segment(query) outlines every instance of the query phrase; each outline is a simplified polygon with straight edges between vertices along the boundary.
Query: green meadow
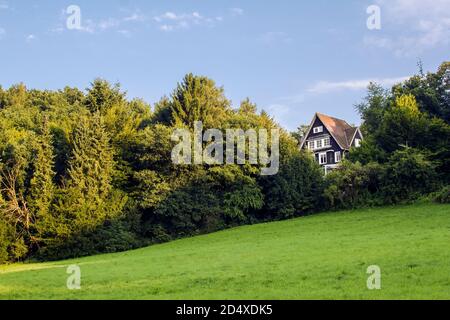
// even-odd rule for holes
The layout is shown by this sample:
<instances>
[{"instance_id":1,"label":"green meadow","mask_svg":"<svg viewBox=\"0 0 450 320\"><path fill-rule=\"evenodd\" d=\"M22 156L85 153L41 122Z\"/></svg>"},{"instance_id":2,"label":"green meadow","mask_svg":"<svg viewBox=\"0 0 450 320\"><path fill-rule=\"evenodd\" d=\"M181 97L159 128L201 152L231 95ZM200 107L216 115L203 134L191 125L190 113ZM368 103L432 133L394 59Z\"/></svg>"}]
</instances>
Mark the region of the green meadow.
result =
<instances>
[{"instance_id":1,"label":"green meadow","mask_svg":"<svg viewBox=\"0 0 450 320\"><path fill-rule=\"evenodd\" d=\"M51 263L35 263L0 266L0 299L450 299L450 205L422 203L413 205L328 213L286 221L247 226L122 253L96 256ZM81 270L81 290L67 290L66 281L69 276L66 272L69 265L78 265ZM381 290L367 290L367 268L373 265L379 266L381 270Z\"/></svg>"}]
</instances>

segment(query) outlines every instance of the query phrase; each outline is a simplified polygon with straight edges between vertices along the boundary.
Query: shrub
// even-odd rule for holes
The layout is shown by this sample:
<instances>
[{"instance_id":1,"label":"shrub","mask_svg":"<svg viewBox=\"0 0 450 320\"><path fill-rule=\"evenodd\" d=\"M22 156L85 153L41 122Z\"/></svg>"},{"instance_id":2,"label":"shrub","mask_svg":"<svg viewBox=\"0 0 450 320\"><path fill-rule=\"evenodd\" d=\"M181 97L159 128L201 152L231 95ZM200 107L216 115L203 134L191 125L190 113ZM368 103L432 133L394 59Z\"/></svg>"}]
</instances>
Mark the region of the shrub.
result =
<instances>
[{"instance_id":1,"label":"shrub","mask_svg":"<svg viewBox=\"0 0 450 320\"><path fill-rule=\"evenodd\" d=\"M263 209L263 213L269 216L270 219L284 219L296 216L308 214L317 210L321 207L321 203L324 185L322 169L308 153L301 153L293 156L282 163L279 174L272 176L260 178L263 186L264 199L265 205Z\"/></svg>"},{"instance_id":2,"label":"shrub","mask_svg":"<svg viewBox=\"0 0 450 320\"><path fill-rule=\"evenodd\" d=\"M19 261L25 257L28 253L28 249L23 238L15 239L14 234L14 228L0 217L0 264Z\"/></svg>"},{"instance_id":3,"label":"shrub","mask_svg":"<svg viewBox=\"0 0 450 320\"><path fill-rule=\"evenodd\" d=\"M0 264L2 264L8 262L9 260L8 248L10 244L9 229L6 223L1 219L0 220Z\"/></svg>"},{"instance_id":4,"label":"shrub","mask_svg":"<svg viewBox=\"0 0 450 320\"><path fill-rule=\"evenodd\" d=\"M417 199L420 195L432 193L436 188L437 184L437 175L434 164L426 158L424 154L417 149L409 148L405 148L402 150L396 151L389 159L385 166L385 173L383 179L383 192L386 203L397 203L403 201L409 201Z\"/></svg>"},{"instance_id":5,"label":"shrub","mask_svg":"<svg viewBox=\"0 0 450 320\"><path fill-rule=\"evenodd\" d=\"M381 194L379 193L381 181L380 179L383 174L383 168L379 164L373 163L363 166L359 163L352 163L347 161L343 161L340 167L326 176L326 182L327 186L324 192L324 196L327 203L327 207L331 209L344 209L375 205L382 203Z\"/></svg>"},{"instance_id":6,"label":"shrub","mask_svg":"<svg viewBox=\"0 0 450 320\"><path fill-rule=\"evenodd\" d=\"M434 200L434 201L438 203L449 204L450 202L450 185L449 185L445 187L435 195Z\"/></svg>"}]
</instances>

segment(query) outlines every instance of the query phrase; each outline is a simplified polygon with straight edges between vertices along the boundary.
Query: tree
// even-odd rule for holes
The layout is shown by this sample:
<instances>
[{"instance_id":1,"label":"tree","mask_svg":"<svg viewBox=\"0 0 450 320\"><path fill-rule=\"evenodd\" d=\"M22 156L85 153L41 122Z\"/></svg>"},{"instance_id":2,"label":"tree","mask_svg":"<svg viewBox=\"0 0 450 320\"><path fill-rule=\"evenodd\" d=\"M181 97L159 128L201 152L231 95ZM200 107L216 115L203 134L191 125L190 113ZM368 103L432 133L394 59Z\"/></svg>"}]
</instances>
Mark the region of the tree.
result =
<instances>
[{"instance_id":1,"label":"tree","mask_svg":"<svg viewBox=\"0 0 450 320\"><path fill-rule=\"evenodd\" d=\"M61 237L68 237L77 233L89 230L91 231L100 226L107 220L120 216L127 199L113 188L112 179L115 168L115 164L108 134L105 129L101 115L97 112L90 118L84 117L80 119L80 123L73 136L73 153L69 163L67 188L62 189L59 193L59 200L54 209L57 214L54 232Z\"/></svg>"},{"instance_id":2,"label":"tree","mask_svg":"<svg viewBox=\"0 0 450 320\"><path fill-rule=\"evenodd\" d=\"M264 201L263 213L266 213L275 218L288 218L311 213L321 207L321 200L324 185L323 180L323 171L310 154L302 151L288 157L285 157L282 163L279 174L274 176L262 178L261 183L263 187Z\"/></svg>"},{"instance_id":3,"label":"tree","mask_svg":"<svg viewBox=\"0 0 450 320\"><path fill-rule=\"evenodd\" d=\"M441 118L448 124L450 124L450 60L441 64L436 73L432 73L430 72L425 75L421 72L417 75L394 87L393 91L396 96L411 94L416 97L420 111L425 113L433 117Z\"/></svg>"},{"instance_id":4,"label":"tree","mask_svg":"<svg viewBox=\"0 0 450 320\"><path fill-rule=\"evenodd\" d=\"M223 88L217 88L214 81L205 77L197 76L189 74L184 77L182 82L178 85L173 94L170 106L171 110L172 124L176 126L182 126L184 125L192 127L195 121L202 121L206 128L221 128L221 124L230 112L230 101L225 97Z\"/></svg>"},{"instance_id":5,"label":"tree","mask_svg":"<svg viewBox=\"0 0 450 320\"><path fill-rule=\"evenodd\" d=\"M87 90L87 95L84 104L88 110L92 113L99 111L102 115L103 114L112 107L118 104L123 103L125 98L125 94L120 91L120 86L121 85L117 84L113 86L107 81L102 79L96 79Z\"/></svg>"},{"instance_id":6,"label":"tree","mask_svg":"<svg viewBox=\"0 0 450 320\"><path fill-rule=\"evenodd\" d=\"M377 139L382 148L387 152L391 152L397 150L402 146L410 146L415 147L423 145L423 138L426 128L426 120L424 116L419 110L415 97L412 95L403 95L398 97L397 97L391 107L386 111L377 134Z\"/></svg>"},{"instance_id":7,"label":"tree","mask_svg":"<svg viewBox=\"0 0 450 320\"><path fill-rule=\"evenodd\" d=\"M354 106L361 116L363 123L361 129L363 132L364 136L369 136L374 134L378 131L383 119L385 112L389 109L390 105L390 100L388 92L381 86L375 83L370 83L367 90L368 90L367 96L364 99L364 101Z\"/></svg>"},{"instance_id":8,"label":"tree","mask_svg":"<svg viewBox=\"0 0 450 320\"><path fill-rule=\"evenodd\" d=\"M33 162L33 175L30 183L28 200L29 206L34 218L37 237L40 237L45 231L45 225L49 218L51 204L53 200L55 188L53 180L55 176L54 167L54 157L53 152L52 139L47 118L45 119L42 127L42 131L39 135L37 149L35 154L35 158ZM31 239L35 241L40 239Z\"/></svg>"}]
</instances>

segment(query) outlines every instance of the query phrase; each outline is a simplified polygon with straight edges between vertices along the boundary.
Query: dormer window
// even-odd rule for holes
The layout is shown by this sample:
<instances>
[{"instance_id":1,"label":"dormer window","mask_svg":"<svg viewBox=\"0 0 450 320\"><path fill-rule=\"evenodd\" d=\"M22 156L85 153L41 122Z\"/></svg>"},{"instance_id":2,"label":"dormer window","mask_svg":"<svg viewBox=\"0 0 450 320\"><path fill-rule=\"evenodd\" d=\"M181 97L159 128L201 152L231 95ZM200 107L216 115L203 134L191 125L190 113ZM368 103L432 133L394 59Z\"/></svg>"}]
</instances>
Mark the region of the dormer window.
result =
<instances>
[{"instance_id":1,"label":"dormer window","mask_svg":"<svg viewBox=\"0 0 450 320\"><path fill-rule=\"evenodd\" d=\"M313 132L314 134L321 133L325 130L324 129L323 126L321 126L313 128Z\"/></svg>"},{"instance_id":2,"label":"dormer window","mask_svg":"<svg viewBox=\"0 0 450 320\"><path fill-rule=\"evenodd\" d=\"M359 139L355 139L355 147L360 147L361 145L361 140Z\"/></svg>"}]
</instances>

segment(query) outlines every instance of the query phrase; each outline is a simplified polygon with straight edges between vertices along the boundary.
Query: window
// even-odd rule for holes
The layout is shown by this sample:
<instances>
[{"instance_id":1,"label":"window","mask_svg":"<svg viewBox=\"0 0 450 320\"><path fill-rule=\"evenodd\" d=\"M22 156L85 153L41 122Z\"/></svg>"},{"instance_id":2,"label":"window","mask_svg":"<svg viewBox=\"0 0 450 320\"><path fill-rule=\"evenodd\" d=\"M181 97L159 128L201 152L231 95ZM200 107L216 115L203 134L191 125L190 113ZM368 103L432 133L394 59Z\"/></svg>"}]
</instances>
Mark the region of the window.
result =
<instances>
[{"instance_id":1,"label":"window","mask_svg":"<svg viewBox=\"0 0 450 320\"><path fill-rule=\"evenodd\" d=\"M310 150L314 150L315 148L315 142L314 141L310 141L309 144L309 148Z\"/></svg>"},{"instance_id":2,"label":"window","mask_svg":"<svg viewBox=\"0 0 450 320\"><path fill-rule=\"evenodd\" d=\"M327 147L331 145L331 143L330 138L325 138L324 141L324 146Z\"/></svg>"},{"instance_id":3,"label":"window","mask_svg":"<svg viewBox=\"0 0 450 320\"><path fill-rule=\"evenodd\" d=\"M341 152L335 152L335 162L337 163L341 162L342 158L341 157Z\"/></svg>"},{"instance_id":4,"label":"window","mask_svg":"<svg viewBox=\"0 0 450 320\"><path fill-rule=\"evenodd\" d=\"M321 127L316 127L313 129L313 133L315 134L324 132L323 131L323 126L319 126Z\"/></svg>"},{"instance_id":5,"label":"window","mask_svg":"<svg viewBox=\"0 0 450 320\"><path fill-rule=\"evenodd\" d=\"M327 153L320 153L319 156L319 164L324 165L322 164L327 164Z\"/></svg>"},{"instance_id":6,"label":"window","mask_svg":"<svg viewBox=\"0 0 450 320\"><path fill-rule=\"evenodd\" d=\"M322 142L322 140L316 140L316 148L318 149L323 147Z\"/></svg>"},{"instance_id":7,"label":"window","mask_svg":"<svg viewBox=\"0 0 450 320\"><path fill-rule=\"evenodd\" d=\"M361 140L359 139L355 139L355 147L360 147L361 145Z\"/></svg>"}]
</instances>

